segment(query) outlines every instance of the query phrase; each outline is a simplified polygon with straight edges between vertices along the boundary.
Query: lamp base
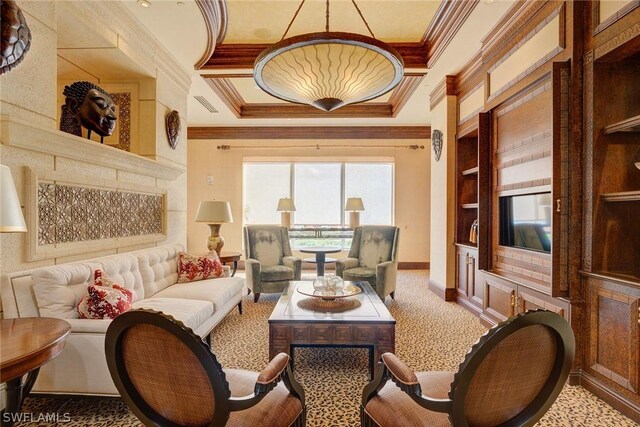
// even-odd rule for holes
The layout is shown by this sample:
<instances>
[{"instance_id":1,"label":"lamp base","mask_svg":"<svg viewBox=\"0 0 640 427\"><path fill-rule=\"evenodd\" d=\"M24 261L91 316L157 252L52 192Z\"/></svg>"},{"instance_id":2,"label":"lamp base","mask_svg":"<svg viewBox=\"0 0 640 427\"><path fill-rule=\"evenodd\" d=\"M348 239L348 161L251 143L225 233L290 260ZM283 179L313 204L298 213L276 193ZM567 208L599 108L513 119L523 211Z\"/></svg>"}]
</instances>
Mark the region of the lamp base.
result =
<instances>
[{"instance_id":1,"label":"lamp base","mask_svg":"<svg viewBox=\"0 0 640 427\"><path fill-rule=\"evenodd\" d=\"M354 228L359 226L360 224L360 213L357 211L353 211L351 212L350 213L350 220L349 222L350 228L354 229Z\"/></svg>"},{"instance_id":2,"label":"lamp base","mask_svg":"<svg viewBox=\"0 0 640 427\"><path fill-rule=\"evenodd\" d=\"M221 252L224 245L224 238L219 235L221 224L209 224L210 229L211 233L207 240L207 246L210 252L215 251L219 256Z\"/></svg>"},{"instance_id":3,"label":"lamp base","mask_svg":"<svg viewBox=\"0 0 640 427\"><path fill-rule=\"evenodd\" d=\"M291 213L289 212L281 212L281 225L282 227L291 228Z\"/></svg>"}]
</instances>

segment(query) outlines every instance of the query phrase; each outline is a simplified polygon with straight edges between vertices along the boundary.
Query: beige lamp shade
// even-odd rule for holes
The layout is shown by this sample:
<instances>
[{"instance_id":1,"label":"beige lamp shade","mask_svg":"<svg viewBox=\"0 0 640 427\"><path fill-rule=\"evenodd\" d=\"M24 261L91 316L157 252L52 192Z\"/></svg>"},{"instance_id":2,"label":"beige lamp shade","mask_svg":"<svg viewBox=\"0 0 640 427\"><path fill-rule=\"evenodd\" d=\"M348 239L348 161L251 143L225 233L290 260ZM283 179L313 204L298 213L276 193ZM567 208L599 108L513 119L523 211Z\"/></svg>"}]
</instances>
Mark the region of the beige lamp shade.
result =
<instances>
[{"instance_id":1,"label":"beige lamp shade","mask_svg":"<svg viewBox=\"0 0 640 427\"><path fill-rule=\"evenodd\" d=\"M201 201L197 211L195 221L212 224L232 223L233 221L229 202L223 201Z\"/></svg>"},{"instance_id":2,"label":"beige lamp shade","mask_svg":"<svg viewBox=\"0 0 640 427\"><path fill-rule=\"evenodd\" d=\"M346 203L345 210L348 211L365 211L364 207L363 202L361 198L348 198Z\"/></svg>"},{"instance_id":3,"label":"beige lamp shade","mask_svg":"<svg viewBox=\"0 0 640 427\"><path fill-rule=\"evenodd\" d=\"M9 232L26 232L27 229L22 212L20 202L15 187L9 167L0 164L0 232L4 233Z\"/></svg>"},{"instance_id":4,"label":"beige lamp shade","mask_svg":"<svg viewBox=\"0 0 640 427\"><path fill-rule=\"evenodd\" d=\"M278 203L277 210L277 211L282 212L291 212L296 210L293 200L290 198L280 198Z\"/></svg>"}]
</instances>

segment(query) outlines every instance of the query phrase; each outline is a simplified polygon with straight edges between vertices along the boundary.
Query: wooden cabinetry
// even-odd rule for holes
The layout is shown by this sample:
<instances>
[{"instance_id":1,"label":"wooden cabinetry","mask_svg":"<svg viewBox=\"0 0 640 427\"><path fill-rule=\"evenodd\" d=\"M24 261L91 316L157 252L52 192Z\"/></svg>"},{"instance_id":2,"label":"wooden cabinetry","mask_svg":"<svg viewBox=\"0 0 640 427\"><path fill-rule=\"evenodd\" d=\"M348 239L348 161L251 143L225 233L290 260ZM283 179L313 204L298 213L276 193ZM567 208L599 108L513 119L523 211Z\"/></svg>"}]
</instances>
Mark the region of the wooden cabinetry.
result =
<instances>
[{"instance_id":1,"label":"wooden cabinetry","mask_svg":"<svg viewBox=\"0 0 640 427\"><path fill-rule=\"evenodd\" d=\"M597 275L590 275L584 279L586 284L587 322L588 328L585 373L604 384L631 401L637 402L640 394L640 285Z\"/></svg>"},{"instance_id":2,"label":"wooden cabinetry","mask_svg":"<svg viewBox=\"0 0 640 427\"><path fill-rule=\"evenodd\" d=\"M456 142L456 213L455 243L457 247L456 256L456 301L478 315L482 312L484 293L480 278L480 269L486 269L488 264L488 229L489 221L488 200L490 177L490 171L488 163L489 153L489 113L480 113L460 126Z\"/></svg>"},{"instance_id":3,"label":"wooden cabinetry","mask_svg":"<svg viewBox=\"0 0 640 427\"><path fill-rule=\"evenodd\" d=\"M497 275L490 273L483 273L484 300L484 309L481 317L486 323L494 324L504 320L520 312L542 308L557 313L565 318L569 321L570 317L570 305L567 300L551 297L543 293L518 283Z\"/></svg>"},{"instance_id":4,"label":"wooden cabinetry","mask_svg":"<svg viewBox=\"0 0 640 427\"><path fill-rule=\"evenodd\" d=\"M637 166L640 154L640 37L636 34L640 24L640 3L632 2L603 21L598 9L606 3L594 1L586 25L583 101L584 105L584 212L583 275L582 281L585 304L585 321L583 326L585 347L582 363L581 384L636 421L640 419L640 271L640 170Z\"/></svg>"},{"instance_id":5,"label":"wooden cabinetry","mask_svg":"<svg viewBox=\"0 0 640 427\"><path fill-rule=\"evenodd\" d=\"M478 268L477 256L478 250L473 247L462 245L457 245L456 268L456 298L457 302L478 315L482 312L484 291L481 277L481 273Z\"/></svg>"}]
</instances>

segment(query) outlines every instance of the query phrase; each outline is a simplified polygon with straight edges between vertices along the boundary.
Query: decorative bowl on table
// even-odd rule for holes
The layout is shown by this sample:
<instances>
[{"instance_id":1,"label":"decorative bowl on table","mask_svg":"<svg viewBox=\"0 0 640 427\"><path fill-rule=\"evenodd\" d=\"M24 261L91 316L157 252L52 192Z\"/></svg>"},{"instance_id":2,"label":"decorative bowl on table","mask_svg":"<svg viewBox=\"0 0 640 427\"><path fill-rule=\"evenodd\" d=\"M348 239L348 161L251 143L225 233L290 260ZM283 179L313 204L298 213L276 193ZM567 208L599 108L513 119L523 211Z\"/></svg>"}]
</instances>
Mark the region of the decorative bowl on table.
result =
<instances>
[{"instance_id":1,"label":"decorative bowl on table","mask_svg":"<svg viewBox=\"0 0 640 427\"><path fill-rule=\"evenodd\" d=\"M342 282L343 287L330 289L326 287L322 289L315 289L314 283L308 282L297 287L297 291L302 294L308 296L325 300L332 300L354 296L362 292L360 288L350 283L346 284Z\"/></svg>"}]
</instances>

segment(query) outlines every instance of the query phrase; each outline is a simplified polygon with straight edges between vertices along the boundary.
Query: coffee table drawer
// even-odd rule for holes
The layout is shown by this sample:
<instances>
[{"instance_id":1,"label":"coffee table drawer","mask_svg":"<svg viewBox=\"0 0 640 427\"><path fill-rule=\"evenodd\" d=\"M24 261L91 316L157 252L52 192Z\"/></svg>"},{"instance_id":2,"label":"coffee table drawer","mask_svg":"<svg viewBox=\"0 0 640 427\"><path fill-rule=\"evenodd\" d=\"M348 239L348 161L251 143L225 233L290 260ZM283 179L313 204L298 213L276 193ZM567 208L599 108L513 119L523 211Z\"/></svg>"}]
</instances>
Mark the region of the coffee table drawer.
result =
<instances>
[{"instance_id":1,"label":"coffee table drawer","mask_svg":"<svg viewBox=\"0 0 640 427\"><path fill-rule=\"evenodd\" d=\"M318 325L314 325L311 330L311 342L314 344L330 344L332 341L332 329L330 326Z\"/></svg>"}]
</instances>

